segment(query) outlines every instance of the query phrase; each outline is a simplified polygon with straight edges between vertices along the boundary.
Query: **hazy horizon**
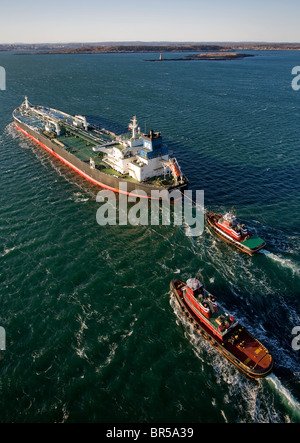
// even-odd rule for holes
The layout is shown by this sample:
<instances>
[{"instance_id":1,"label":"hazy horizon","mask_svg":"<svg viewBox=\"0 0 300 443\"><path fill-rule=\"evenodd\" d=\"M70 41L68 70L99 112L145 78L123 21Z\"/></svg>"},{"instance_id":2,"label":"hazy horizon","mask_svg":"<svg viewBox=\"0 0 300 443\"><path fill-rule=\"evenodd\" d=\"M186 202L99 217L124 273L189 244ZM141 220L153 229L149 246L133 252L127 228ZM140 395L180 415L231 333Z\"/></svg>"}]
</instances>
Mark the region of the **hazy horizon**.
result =
<instances>
[{"instance_id":1,"label":"hazy horizon","mask_svg":"<svg viewBox=\"0 0 300 443\"><path fill-rule=\"evenodd\" d=\"M247 1L229 0L225 2L221 0L213 0L209 2L202 0L127 0L110 0L109 2L101 0L88 0L85 4L77 0L68 0L62 1L54 0L50 3L42 3L38 0L16 1L1 5L1 15L0 44L50 44L116 42L160 42L243 43L298 43L300 39L298 19L300 15L300 2L296 0L288 0L284 2L277 0L257 0Z\"/></svg>"},{"instance_id":2,"label":"hazy horizon","mask_svg":"<svg viewBox=\"0 0 300 443\"><path fill-rule=\"evenodd\" d=\"M291 44L295 45L300 44L300 38L299 41L181 41L170 40L162 41L155 40L143 41L138 40L122 41L44 41L46 42L36 41L26 42L22 41L6 42L0 43L0 45L62 45L75 44L86 45L90 44L95 45L97 44L102 45L125 45L142 44L148 45L152 44L154 45L158 44L162 45L189 44L219 45L236 44L269 44L267 45L276 44Z\"/></svg>"}]
</instances>

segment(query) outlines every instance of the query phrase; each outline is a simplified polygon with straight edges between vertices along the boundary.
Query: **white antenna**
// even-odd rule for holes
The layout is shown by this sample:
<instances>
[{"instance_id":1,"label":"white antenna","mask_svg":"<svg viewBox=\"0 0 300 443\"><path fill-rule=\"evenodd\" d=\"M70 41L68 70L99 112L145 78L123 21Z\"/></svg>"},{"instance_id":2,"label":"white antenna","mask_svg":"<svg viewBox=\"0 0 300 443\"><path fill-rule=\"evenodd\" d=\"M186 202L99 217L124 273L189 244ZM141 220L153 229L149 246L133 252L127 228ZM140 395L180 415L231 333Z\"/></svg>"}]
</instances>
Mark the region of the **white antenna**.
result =
<instances>
[{"instance_id":1,"label":"white antenna","mask_svg":"<svg viewBox=\"0 0 300 443\"><path fill-rule=\"evenodd\" d=\"M90 159L90 167L91 169L95 169L95 162L91 157Z\"/></svg>"},{"instance_id":2,"label":"white antenna","mask_svg":"<svg viewBox=\"0 0 300 443\"><path fill-rule=\"evenodd\" d=\"M134 139L136 134L136 130L138 127L138 125L137 120L135 115L131 120L131 123L129 123L129 129L133 130L132 131L132 138Z\"/></svg>"},{"instance_id":3,"label":"white antenna","mask_svg":"<svg viewBox=\"0 0 300 443\"><path fill-rule=\"evenodd\" d=\"M26 95L25 98L25 103L24 101L26 109L29 109L28 97Z\"/></svg>"}]
</instances>

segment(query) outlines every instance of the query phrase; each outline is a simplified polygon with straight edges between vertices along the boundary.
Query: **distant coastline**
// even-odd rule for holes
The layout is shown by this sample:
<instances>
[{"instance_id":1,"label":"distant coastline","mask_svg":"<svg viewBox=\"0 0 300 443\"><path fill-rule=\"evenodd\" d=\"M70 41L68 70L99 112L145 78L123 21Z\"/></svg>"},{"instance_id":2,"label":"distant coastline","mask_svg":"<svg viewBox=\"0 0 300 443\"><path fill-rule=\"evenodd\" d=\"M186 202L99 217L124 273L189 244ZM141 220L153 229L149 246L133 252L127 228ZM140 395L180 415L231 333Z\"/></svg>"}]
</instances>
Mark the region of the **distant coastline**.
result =
<instances>
[{"instance_id":1,"label":"distant coastline","mask_svg":"<svg viewBox=\"0 0 300 443\"><path fill-rule=\"evenodd\" d=\"M0 51L18 51L39 54L89 54L118 53L152 53L199 52L205 51L212 52L226 52L252 50L258 51L273 50L283 50L287 51L292 50L300 50L300 43L209 43L185 43L155 42L151 43L143 42L107 42L105 43L83 43L31 44L0 44Z\"/></svg>"}]
</instances>

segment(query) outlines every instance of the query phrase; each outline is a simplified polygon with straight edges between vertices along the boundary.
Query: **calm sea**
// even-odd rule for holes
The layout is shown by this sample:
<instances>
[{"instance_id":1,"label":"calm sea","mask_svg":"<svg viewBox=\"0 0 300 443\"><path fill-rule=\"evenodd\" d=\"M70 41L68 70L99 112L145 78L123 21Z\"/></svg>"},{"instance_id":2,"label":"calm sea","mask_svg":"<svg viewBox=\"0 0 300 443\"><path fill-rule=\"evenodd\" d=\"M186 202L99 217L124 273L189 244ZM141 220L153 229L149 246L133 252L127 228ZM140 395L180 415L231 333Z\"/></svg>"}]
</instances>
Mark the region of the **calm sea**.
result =
<instances>
[{"instance_id":1,"label":"calm sea","mask_svg":"<svg viewBox=\"0 0 300 443\"><path fill-rule=\"evenodd\" d=\"M0 53L0 65L6 69L7 91L0 91L0 283L0 325L6 329L6 350L1 352L0 371L0 422L170 422L174 423L237 422L300 422L300 379L299 352L292 343L300 344L292 330L300 324L299 206L300 202L300 93L291 89L292 68L300 64L299 52L264 52L254 52L255 57L232 61L146 62L148 58L158 58L159 54L45 55ZM14 129L11 114L27 94L31 103L53 107L72 114L83 114L116 132L125 131L132 115L137 115L141 129L161 131L165 141L178 159L194 190L205 190L205 207L223 212L235 207L238 216L267 242L266 251L251 258L214 237L207 228L200 237L187 237L184 226L99 226L96 221L97 189ZM198 274L206 286L273 354L276 366L273 374L260 381L248 379L197 335L182 317L169 291L170 279L180 276L185 279Z\"/></svg>"}]
</instances>

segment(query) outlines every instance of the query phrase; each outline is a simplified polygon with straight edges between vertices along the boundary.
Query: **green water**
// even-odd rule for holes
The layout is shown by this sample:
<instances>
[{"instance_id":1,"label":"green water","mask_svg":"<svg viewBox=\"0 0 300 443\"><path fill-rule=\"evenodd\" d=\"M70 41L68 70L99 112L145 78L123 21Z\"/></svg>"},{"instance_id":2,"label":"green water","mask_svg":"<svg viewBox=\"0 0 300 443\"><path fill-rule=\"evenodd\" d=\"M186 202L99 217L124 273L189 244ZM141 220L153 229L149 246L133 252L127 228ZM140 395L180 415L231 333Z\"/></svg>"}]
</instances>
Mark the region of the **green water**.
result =
<instances>
[{"instance_id":1,"label":"green water","mask_svg":"<svg viewBox=\"0 0 300 443\"><path fill-rule=\"evenodd\" d=\"M292 348L292 329L300 324L299 285L299 195L300 93L291 88L291 69L299 63L299 52L263 52L252 58L233 61L146 63L142 54L67 55L24 55L0 53L0 65L6 68L7 91L0 91L0 159L1 207L0 230L0 325L6 329L6 350L1 352L0 371L0 422L170 422L174 423L235 422L300 422L299 352ZM115 132L122 132L133 115L137 115L141 129L160 131L190 180L192 189L205 190L205 207L222 212L234 206L241 219L267 242L266 252L250 258L213 236L206 226L203 236L187 237L185 226L99 226L96 221L98 188L85 181L16 130L10 114L23 100L26 94L31 103L53 107L74 115L82 114ZM248 379L197 335L181 316L169 292L169 281L175 277L188 278L197 274L202 278L208 290L270 350L275 360L275 373L260 381Z\"/></svg>"}]
</instances>

